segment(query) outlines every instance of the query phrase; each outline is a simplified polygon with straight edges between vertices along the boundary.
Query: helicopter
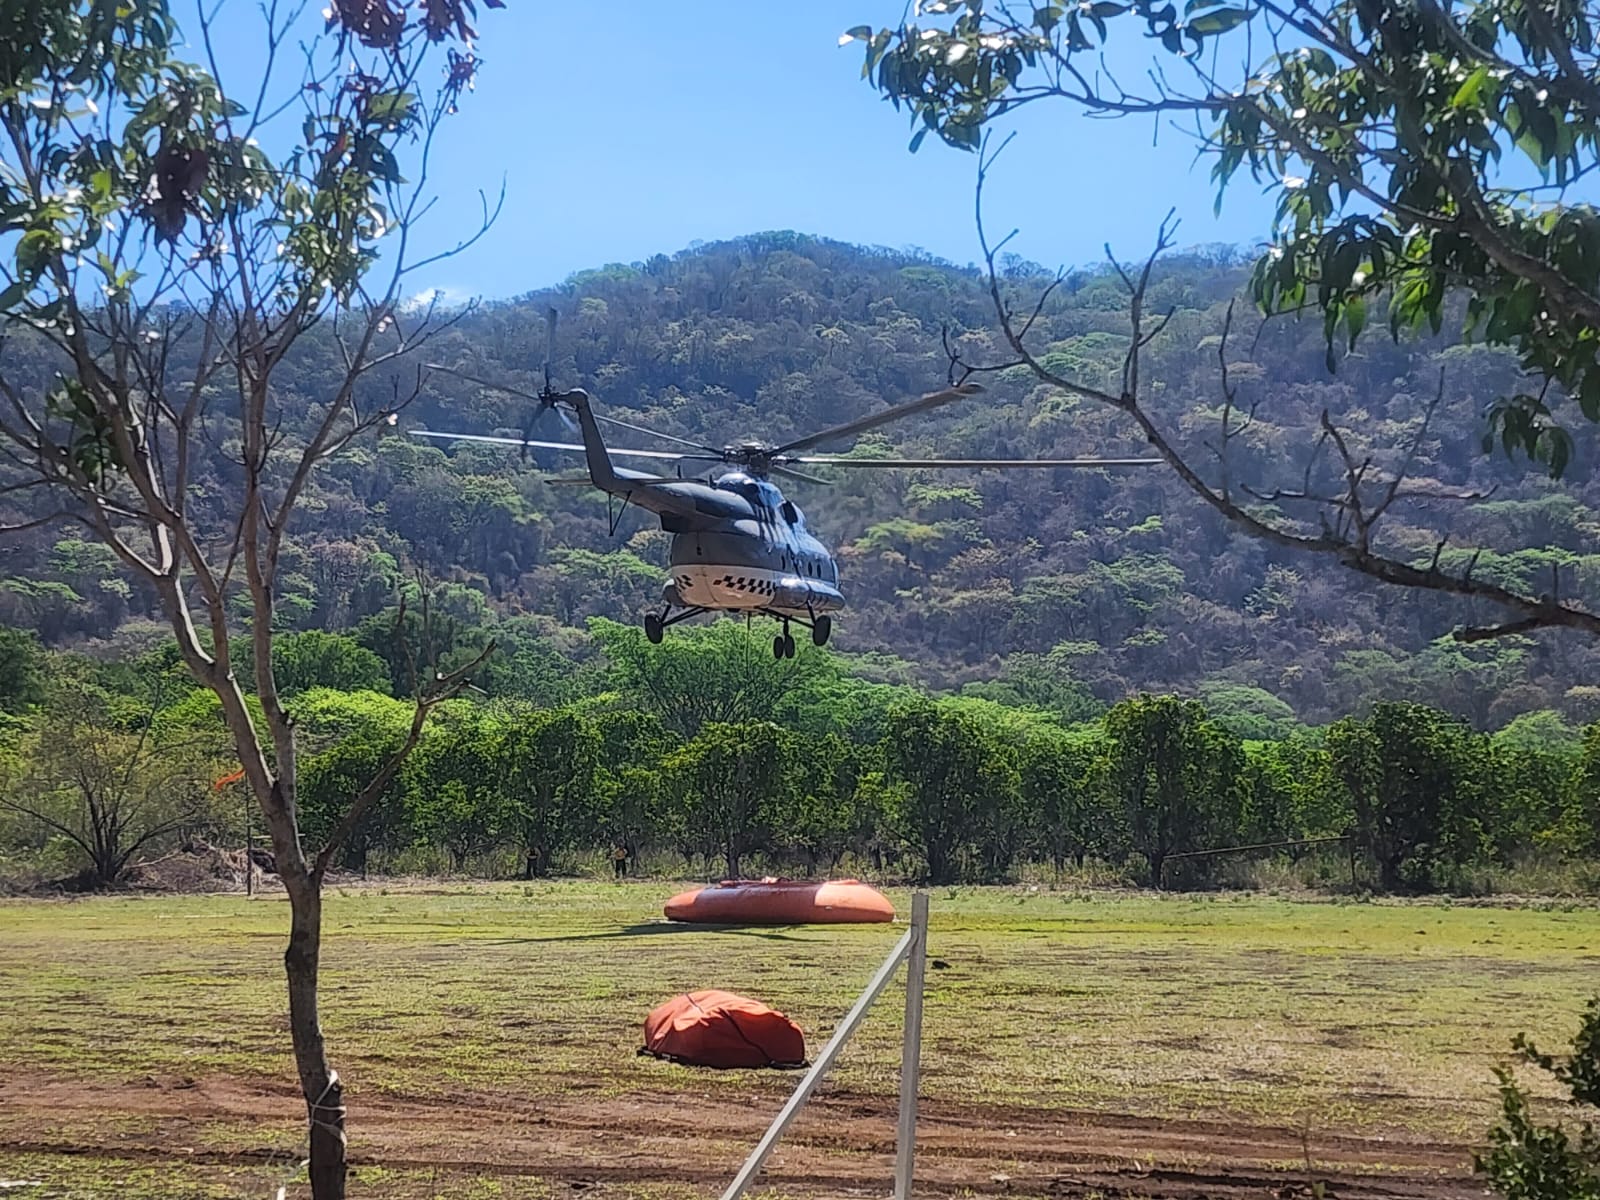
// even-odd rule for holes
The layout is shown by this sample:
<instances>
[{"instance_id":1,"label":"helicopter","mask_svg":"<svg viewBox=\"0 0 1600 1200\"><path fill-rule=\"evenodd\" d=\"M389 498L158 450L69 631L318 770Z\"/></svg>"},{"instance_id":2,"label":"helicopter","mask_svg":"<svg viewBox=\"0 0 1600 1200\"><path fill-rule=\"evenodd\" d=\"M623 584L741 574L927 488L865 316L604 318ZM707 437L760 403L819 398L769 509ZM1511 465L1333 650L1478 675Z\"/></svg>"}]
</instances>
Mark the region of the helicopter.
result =
<instances>
[{"instance_id":1,"label":"helicopter","mask_svg":"<svg viewBox=\"0 0 1600 1200\"><path fill-rule=\"evenodd\" d=\"M782 623L772 645L775 659L794 658L797 649L790 625L807 628L816 647L829 643L834 614L845 606L836 559L809 527L802 510L771 481L774 475L824 485L830 481L795 468L800 466L857 469L926 469L1103 468L1159 465L1157 458L989 459L901 459L801 453L982 393L982 386L964 382L782 444L748 440L716 448L596 413L592 399L582 388L556 392L549 381L557 312L548 311L543 390L531 393L436 364L427 367L487 388L534 401L537 405L521 438L413 429L412 436L443 441L503 445L583 454L589 478L552 481L590 484L622 504L610 514L613 535L629 504L657 514L661 528L672 536L662 610L645 613L642 626L649 642L659 645L668 627L712 611L770 616ZM684 446L688 450L658 450L612 447L605 442L602 423ZM539 440L528 436L542 412L555 410L581 436L578 443ZM642 459L673 466L680 473L692 463L692 474L729 468L707 480L668 476L616 465L615 458Z\"/></svg>"}]
</instances>

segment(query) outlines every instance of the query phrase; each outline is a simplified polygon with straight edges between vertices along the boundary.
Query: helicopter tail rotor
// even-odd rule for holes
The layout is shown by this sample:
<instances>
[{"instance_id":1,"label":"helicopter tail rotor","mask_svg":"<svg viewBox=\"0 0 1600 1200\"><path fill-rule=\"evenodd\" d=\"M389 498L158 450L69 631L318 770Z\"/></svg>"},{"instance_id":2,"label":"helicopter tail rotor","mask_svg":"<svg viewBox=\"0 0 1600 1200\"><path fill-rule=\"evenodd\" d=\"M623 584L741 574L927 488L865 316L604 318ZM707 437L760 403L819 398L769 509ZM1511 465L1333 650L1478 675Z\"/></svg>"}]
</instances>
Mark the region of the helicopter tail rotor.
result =
<instances>
[{"instance_id":1,"label":"helicopter tail rotor","mask_svg":"<svg viewBox=\"0 0 1600 1200\"><path fill-rule=\"evenodd\" d=\"M540 396L540 413L549 410L555 411L567 431L572 434L578 434L580 430L579 424L568 407L557 402L558 398L552 387L552 367L559 314L557 309L552 306L546 311L546 341L542 366L543 386Z\"/></svg>"},{"instance_id":2,"label":"helicopter tail rotor","mask_svg":"<svg viewBox=\"0 0 1600 1200\"><path fill-rule=\"evenodd\" d=\"M552 387L552 367L559 314L554 306L547 308L545 318L545 342L541 368L543 386L537 397L537 403L530 413L523 429L524 443L521 457L526 461L528 446L541 419L548 412L555 412L565 430L570 434L579 434L579 426L573 415L559 402L559 397Z\"/></svg>"},{"instance_id":3,"label":"helicopter tail rotor","mask_svg":"<svg viewBox=\"0 0 1600 1200\"><path fill-rule=\"evenodd\" d=\"M552 364L559 311L553 306L546 309L546 332L545 351L542 365L543 383L543 394L547 396L553 395L551 382Z\"/></svg>"}]
</instances>

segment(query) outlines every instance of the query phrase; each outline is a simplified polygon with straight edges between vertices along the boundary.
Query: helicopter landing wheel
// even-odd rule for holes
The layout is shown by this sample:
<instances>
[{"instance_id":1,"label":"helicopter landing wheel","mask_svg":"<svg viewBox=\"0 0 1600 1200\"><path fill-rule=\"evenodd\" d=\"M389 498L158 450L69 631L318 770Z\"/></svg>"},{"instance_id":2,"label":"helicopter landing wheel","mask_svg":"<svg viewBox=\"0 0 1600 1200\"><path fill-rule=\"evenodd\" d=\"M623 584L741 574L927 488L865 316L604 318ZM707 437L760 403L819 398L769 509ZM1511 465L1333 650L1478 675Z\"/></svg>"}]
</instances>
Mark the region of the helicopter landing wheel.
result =
<instances>
[{"instance_id":1,"label":"helicopter landing wheel","mask_svg":"<svg viewBox=\"0 0 1600 1200\"><path fill-rule=\"evenodd\" d=\"M813 644L818 647L823 647L828 643L831 633L831 617L827 615L821 615L814 619L811 629Z\"/></svg>"},{"instance_id":2,"label":"helicopter landing wheel","mask_svg":"<svg viewBox=\"0 0 1600 1200\"><path fill-rule=\"evenodd\" d=\"M790 630L790 624L787 618L783 618L781 631L774 639L773 647L775 659L794 659L796 652L796 646Z\"/></svg>"},{"instance_id":3,"label":"helicopter landing wheel","mask_svg":"<svg viewBox=\"0 0 1600 1200\"><path fill-rule=\"evenodd\" d=\"M664 631L664 624L663 619L660 615L653 613L647 613L643 620L643 627L648 641L653 644L659 644L663 641Z\"/></svg>"}]
</instances>

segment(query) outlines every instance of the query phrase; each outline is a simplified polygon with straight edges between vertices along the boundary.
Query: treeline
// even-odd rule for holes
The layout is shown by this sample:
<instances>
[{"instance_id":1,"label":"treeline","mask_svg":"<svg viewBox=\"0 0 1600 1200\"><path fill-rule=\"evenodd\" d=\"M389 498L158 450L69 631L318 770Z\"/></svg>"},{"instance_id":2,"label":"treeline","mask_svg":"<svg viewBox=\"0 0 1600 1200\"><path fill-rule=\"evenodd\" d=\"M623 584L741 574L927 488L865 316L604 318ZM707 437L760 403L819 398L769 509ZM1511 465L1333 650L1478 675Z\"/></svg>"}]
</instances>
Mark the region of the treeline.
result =
<instances>
[{"instance_id":1,"label":"treeline","mask_svg":"<svg viewBox=\"0 0 1600 1200\"><path fill-rule=\"evenodd\" d=\"M1390 701L1322 728L1291 727L1272 739L1195 699L1140 694L1087 715L1081 695L1050 693L1042 678L1007 695L943 694L863 678L845 657L807 646L795 660L777 662L738 624L725 621L651 645L633 628L595 622L605 662L569 682L575 693L559 704L498 696L444 704L404 767L345 844L346 870L437 869L539 877L615 847L690 876L866 870L938 883L1006 881L1025 867L1096 868L1131 882L1178 887L1207 886L1228 879L1232 857L1183 857L1222 848L1347 837L1332 855L1288 845L1278 855L1309 860L1328 885L1365 887L1404 892L1462 888L1481 870L1588 862L1600 854L1600 723L1579 734L1553 711L1527 716L1488 736L1433 707ZM0 862L48 855L85 869L88 882L113 882L138 855L195 835L238 846L243 834L240 797L215 785L231 768L212 696L191 688L160 647L130 664L41 655L13 636L0 642L28 689L0 699L15 715L0 719ZM354 639L315 633L280 639L280 670L305 747L298 800L308 838L326 833L407 735L412 706L390 693L389 663Z\"/></svg>"}]
</instances>

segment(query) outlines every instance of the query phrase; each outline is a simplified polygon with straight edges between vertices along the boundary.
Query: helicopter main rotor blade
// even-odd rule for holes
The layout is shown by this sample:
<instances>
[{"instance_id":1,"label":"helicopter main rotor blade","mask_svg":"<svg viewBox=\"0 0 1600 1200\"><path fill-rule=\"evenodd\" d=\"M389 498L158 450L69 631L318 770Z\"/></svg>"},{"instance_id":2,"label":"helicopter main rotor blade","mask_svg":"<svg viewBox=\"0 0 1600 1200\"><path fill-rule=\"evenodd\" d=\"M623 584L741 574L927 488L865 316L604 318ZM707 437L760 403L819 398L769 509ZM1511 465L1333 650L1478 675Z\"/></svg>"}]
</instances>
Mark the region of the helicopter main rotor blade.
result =
<instances>
[{"instance_id":1,"label":"helicopter main rotor blade","mask_svg":"<svg viewBox=\"0 0 1600 1200\"><path fill-rule=\"evenodd\" d=\"M819 476L810 474L795 470L789 467L773 464L770 468L771 472L780 475L813 484L825 486L832 486L832 482Z\"/></svg>"},{"instance_id":2,"label":"helicopter main rotor blade","mask_svg":"<svg viewBox=\"0 0 1600 1200\"><path fill-rule=\"evenodd\" d=\"M594 486L593 481L586 477L559 477L557 478L543 478L536 481L548 485L578 485L590 487ZM683 482L672 476L651 475L639 473L628 476L628 482L659 483Z\"/></svg>"},{"instance_id":3,"label":"helicopter main rotor blade","mask_svg":"<svg viewBox=\"0 0 1600 1200\"><path fill-rule=\"evenodd\" d=\"M1157 458L1000 459L914 459L858 458L843 456L799 456L791 461L807 464L846 467L923 469L983 469L1136 467L1161 465L1164 460Z\"/></svg>"},{"instance_id":4,"label":"helicopter main rotor blade","mask_svg":"<svg viewBox=\"0 0 1600 1200\"><path fill-rule=\"evenodd\" d=\"M411 436L447 441L459 441L584 453L586 449L582 444L553 442L540 440L454 433L423 430L411 430ZM707 456L686 455L678 452L615 448L608 447L608 453L615 456L677 461L692 458L703 458Z\"/></svg>"},{"instance_id":5,"label":"helicopter main rotor blade","mask_svg":"<svg viewBox=\"0 0 1600 1200\"><path fill-rule=\"evenodd\" d=\"M668 434L616 418L594 413L595 419L599 422L628 430L632 432L656 438L705 452L717 461L722 461L723 453L717 448L674 435Z\"/></svg>"},{"instance_id":6,"label":"helicopter main rotor blade","mask_svg":"<svg viewBox=\"0 0 1600 1200\"><path fill-rule=\"evenodd\" d=\"M452 376L488 389L501 392L537 402L543 402L544 398L538 394L505 384L483 379L459 370L436 363L423 364L426 370L435 371Z\"/></svg>"},{"instance_id":7,"label":"helicopter main rotor blade","mask_svg":"<svg viewBox=\"0 0 1600 1200\"><path fill-rule=\"evenodd\" d=\"M771 453L777 455L813 447L823 443L861 433L887 423L981 393L983 389L980 385L967 383L925 395L915 400L886 409L790 442L775 448Z\"/></svg>"},{"instance_id":8,"label":"helicopter main rotor blade","mask_svg":"<svg viewBox=\"0 0 1600 1200\"><path fill-rule=\"evenodd\" d=\"M620 419L595 413L595 418L599 422L640 434L686 446L715 455L717 461L721 461L722 453L719 449L674 435L668 434ZM439 364L426 364L426 369L450 375L486 388L544 404L550 398L508 385L491 381ZM551 402L550 406L554 407L570 428L575 428L567 411L561 404Z\"/></svg>"}]
</instances>

